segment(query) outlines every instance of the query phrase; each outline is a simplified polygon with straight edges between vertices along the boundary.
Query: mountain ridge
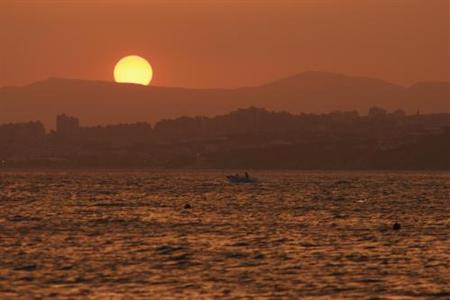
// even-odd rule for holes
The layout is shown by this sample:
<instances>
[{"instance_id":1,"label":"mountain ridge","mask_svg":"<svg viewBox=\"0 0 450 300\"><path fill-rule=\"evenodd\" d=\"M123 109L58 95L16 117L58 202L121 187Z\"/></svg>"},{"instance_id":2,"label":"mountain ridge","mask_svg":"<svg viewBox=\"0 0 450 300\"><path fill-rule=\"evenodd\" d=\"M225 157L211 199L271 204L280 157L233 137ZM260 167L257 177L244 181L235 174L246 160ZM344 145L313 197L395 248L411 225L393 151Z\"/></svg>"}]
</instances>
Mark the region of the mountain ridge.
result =
<instances>
[{"instance_id":1,"label":"mountain ridge","mask_svg":"<svg viewBox=\"0 0 450 300\"><path fill-rule=\"evenodd\" d=\"M93 83L140 87L145 89L154 88L187 89L188 90L234 90L263 87L272 85L277 83L294 79L301 79L307 77L317 77L340 78L366 80L387 84L404 88L410 88L416 85L427 84L445 84L449 85L450 81L442 81L424 80L415 82L409 85L404 85L392 82L382 79L376 77L349 75L334 72L318 71L305 71L303 72L297 73L267 82L255 85L243 86L228 88L217 87L203 88L190 87L170 86L165 86L153 85L145 86L137 84L117 83L113 81L74 78L51 76L44 79L21 85L14 85L0 86L0 89L17 88L21 88L40 84L48 82L66 82Z\"/></svg>"},{"instance_id":2,"label":"mountain ridge","mask_svg":"<svg viewBox=\"0 0 450 300\"><path fill-rule=\"evenodd\" d=\"M0 123L40 120L49 128L54 128L55 115L65 113L79 117L82 123L88 125L96 125L112 123L127 123L140 121L155 122L162 119L183 116L193 116L202 115L209 116L226 113L238 108L255 106L277 111L283 110L295 113L325 113L337 110L347 111L356 110L364 115L371 106L380 106L389 110L401 109L409 113L420 111L425 113L448 112L450 83L446 82L419 82L407 87L391 83L377 78L350 76L336 73L308 71L260 85L228 89L214 88L203 89L159 86L143 86L131 84L121 84L105 81L95 81L79 79L51 78L23 86L6 87L0 88ZM34 107L31 110L24 107Z\"/></svg>"}]
</instances>

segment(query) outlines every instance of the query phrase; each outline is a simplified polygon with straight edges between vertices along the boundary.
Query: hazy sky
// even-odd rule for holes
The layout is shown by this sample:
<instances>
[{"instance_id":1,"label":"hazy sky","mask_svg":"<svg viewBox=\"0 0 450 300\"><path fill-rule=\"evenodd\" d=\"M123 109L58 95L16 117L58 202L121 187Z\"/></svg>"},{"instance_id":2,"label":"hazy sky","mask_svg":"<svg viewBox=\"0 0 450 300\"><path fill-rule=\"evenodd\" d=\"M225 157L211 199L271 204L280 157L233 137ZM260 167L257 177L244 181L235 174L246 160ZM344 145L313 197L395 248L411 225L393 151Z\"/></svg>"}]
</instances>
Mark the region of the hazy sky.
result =
<instances>
[{"instance_id":1,"label":"hazy sky","mask_svg":"<svg viewBox=\"0 0 450 300\"><path fill-rule=\"evenodd\" d=\"M317 70L375 77L406 85L420 80L449 80L449 0L251 0L247 1L203 0L156 0L140 1L126 0L104 1L97 0L47 1L38 0L20 1L0 0L0 86L25 84L51 77L61 77L104 80L111 80L114 63L125 54L137 54L147 58L155 70L153 85L196 87L234 87L259 84L308 70Z\"/></svg>"}]
</instances>

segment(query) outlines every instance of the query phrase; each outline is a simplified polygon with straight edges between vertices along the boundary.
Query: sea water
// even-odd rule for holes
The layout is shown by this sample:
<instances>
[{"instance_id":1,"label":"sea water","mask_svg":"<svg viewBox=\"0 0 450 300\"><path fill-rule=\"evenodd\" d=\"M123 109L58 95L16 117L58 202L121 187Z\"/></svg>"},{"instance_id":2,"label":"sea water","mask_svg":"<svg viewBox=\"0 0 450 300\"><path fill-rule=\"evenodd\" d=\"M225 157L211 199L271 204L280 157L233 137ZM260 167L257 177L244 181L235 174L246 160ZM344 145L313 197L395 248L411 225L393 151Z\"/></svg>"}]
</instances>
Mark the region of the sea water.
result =
<instances>
[{"instance_id":1,"label":"sea water","mask_svg":"<svg viewBox=\"0 0 450 300\"><path fill-rule=\"evenodd\" d=\"M295 299L382 298L450 298L450 225L450 173L416 172L262 172L249 172L260 180L255 184L229 184L224 177L237 171L141 171L137 172L102 171L0 172L0 299L32 298L173 299L249 298ZM402 228L396 231L391 228L396 221Z\"/></svg>"}]
</instances>

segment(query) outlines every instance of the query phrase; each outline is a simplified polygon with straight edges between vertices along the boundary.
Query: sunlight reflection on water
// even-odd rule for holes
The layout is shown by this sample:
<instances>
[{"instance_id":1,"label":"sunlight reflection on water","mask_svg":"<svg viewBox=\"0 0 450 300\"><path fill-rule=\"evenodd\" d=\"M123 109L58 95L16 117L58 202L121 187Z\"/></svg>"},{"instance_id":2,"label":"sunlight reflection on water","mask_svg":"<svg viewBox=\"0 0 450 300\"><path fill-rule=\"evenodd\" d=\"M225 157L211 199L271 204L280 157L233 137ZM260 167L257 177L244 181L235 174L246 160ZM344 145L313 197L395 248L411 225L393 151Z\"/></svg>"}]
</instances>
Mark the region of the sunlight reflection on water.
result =
<instances>
[{"instance_id":1,"label":"sunlight reflection on water","mask_svg":"<svg viewBox=\"0 0 450 300\"><path fill-rule=\"evenodd\" d=\"M224 179L225 171L101 172L0 173L0 298L52 297L111 298L126 295L138 298L209 298L218 297L311 298L330 297L334 298L401 297L450 297L449 280L450 185L448 173L316 172L259 172L254 174L262 180L257 184L227 184ZM396 220L402 224L401 231L392 231L392 225ZM183 208L188 202L192 208Z\"/></svg>"}]
</instances>

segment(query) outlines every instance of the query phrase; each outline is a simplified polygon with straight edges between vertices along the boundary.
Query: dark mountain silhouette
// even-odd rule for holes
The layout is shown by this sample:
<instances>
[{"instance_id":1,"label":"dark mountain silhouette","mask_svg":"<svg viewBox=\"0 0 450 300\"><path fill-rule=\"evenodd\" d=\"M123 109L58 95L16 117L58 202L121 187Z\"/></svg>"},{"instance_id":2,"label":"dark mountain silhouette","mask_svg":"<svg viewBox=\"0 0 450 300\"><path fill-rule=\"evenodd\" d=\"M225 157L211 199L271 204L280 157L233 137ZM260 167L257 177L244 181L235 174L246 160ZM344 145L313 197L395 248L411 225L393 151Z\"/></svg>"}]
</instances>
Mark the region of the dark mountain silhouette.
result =
<instances>
[{"instance_id":1,"label":"dark mountain silhouette","mask_svg":"<svg viewBox=\"0 0 450 300\"><path fill-rule=\"evenodd\" d=\"M355 77L323 72L306 72L261 86L232 89L196 89L161 87L153 86L147 87L136 85L107 82L63 79L53 78L25 86L0 88L0 123L40 120L49 128L54 128L54 116L63 113L79 116L82 123L88 125L145 121L155 122L161 119L181 116L212 115L223 114L242 107L255 106L273 110L284 110L294 113L306 112L311 113L323 113L339 110L345 111L356 110L364 114L373 106L379 106L390 110L401 109L409 113L414 113L418 110L422 113L449 112L449 83L430 82L418 83L408 88L371 78Z\"/></svg>"}]
</instances>

